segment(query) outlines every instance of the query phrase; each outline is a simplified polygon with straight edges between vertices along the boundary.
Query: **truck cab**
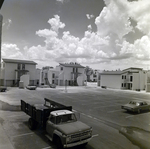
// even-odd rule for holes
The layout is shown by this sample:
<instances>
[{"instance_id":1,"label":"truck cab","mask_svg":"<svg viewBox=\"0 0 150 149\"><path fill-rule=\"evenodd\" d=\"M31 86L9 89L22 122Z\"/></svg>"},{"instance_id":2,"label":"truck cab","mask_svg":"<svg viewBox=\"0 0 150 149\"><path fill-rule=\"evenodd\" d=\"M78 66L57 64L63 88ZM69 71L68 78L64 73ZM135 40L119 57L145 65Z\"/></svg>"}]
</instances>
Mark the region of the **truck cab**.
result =
<instances>
[{"instance_id":1,"label":"truck cab","mask_svg":"<svg viewBox=\"0 0 150 149\"><path fill-rule=\"evenodd\" d=\"M47 119L46 127L47 137L49 137L49 139L55 142L58 142L56 143L60 145L59 146L58 148L66 148L75 146L83 144L87 144L87 142L91 139L92 135L92 128L85 124L80 121L78 121L76 117L74 112L67 110L56 110L58 111L53 111L51 112L48 120Z\"/></svg>"}]
</instances>

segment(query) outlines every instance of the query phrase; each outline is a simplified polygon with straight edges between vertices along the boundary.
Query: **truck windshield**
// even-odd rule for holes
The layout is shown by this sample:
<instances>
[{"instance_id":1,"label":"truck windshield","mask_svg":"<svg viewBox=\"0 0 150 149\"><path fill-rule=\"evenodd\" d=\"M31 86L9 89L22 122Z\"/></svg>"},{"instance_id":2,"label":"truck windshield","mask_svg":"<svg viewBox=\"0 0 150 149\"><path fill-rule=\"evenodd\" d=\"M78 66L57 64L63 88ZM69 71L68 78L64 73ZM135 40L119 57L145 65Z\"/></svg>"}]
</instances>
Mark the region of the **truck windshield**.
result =
<instances>
[{"instance_id":1,"label":"truck windshield","mask_svg":"<svg viewBox=\"0 0 150 149\"><path fill-rule=\"evenodd\" d=\"M56 124L68 123L77 121L75 114L67 114L65 115L60 115L56 117Z\"/></svg>"}]
</instances>

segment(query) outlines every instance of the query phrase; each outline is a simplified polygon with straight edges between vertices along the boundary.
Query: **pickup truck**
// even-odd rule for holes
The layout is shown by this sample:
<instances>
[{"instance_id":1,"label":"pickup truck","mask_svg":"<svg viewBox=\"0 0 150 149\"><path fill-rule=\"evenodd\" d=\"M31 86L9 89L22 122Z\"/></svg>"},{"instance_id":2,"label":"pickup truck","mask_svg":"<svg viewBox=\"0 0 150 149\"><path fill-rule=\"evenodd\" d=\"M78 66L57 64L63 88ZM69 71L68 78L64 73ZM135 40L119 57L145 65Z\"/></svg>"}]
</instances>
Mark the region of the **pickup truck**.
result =
<instances>
[{"instance_id":1,"label":"pickup truck","mask_svg":"<svg viewBox=\"0 0 150 149\"><path fill-rule=\"evenodd\" d=\"M44 97L45 103L43 104L31 104L21 100L21 110L25 112L26 114L30 116L28 123L29 128L32 130L36 129L37 125L41 125L46 131L46 132L45 136L51 141L53 141L56 145L58 149L60 149L72 147L80 145L85 145L91 140L92 136L92 128L86 124L82 122L77 120L75 113L72 110L72 106L66 106L48 99Z\"/></svg>"}]
</instances>

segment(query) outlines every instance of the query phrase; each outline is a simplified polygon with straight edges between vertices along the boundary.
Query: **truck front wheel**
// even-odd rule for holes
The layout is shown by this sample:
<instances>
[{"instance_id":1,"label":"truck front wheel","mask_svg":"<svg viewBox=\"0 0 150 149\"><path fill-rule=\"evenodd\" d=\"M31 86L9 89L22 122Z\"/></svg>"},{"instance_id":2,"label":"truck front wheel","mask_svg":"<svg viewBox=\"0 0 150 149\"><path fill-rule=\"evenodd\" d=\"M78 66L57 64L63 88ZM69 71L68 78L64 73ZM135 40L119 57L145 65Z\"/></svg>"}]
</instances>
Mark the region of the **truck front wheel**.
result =
<instances>
[{"instance_id":1,"label":"truck front wheel","mask_svg":"<svg viewBox=\"0 0 150 149\"><path fill-rule=\"evenodd\" d=\"M31 130L35 130L37 126L37 122L32 118L29 118L28 122L28 126Z\"/></svg>"},{"instance_id":2,"label":"truck front wheel","mask_svg":"<svg viewBox=\"0 0 150 149\"><path fill-rule=\"evenodd\" d=\"M56 139L56 143L57 149L63 149L63 146L60 138L58 136Z\"/></svg>"}]
</instances>

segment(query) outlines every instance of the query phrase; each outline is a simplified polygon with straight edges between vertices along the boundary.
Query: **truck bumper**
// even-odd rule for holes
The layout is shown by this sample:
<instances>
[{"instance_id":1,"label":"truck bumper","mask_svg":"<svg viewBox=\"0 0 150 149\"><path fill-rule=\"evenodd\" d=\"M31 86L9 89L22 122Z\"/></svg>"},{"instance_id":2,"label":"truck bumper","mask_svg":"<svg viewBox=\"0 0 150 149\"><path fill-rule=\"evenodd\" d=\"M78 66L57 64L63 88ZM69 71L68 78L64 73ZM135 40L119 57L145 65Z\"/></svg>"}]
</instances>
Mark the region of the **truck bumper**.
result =
<instances>
[{"instance_id":1,"label":"truck bumper","mask_svg":"<svg viewBox=\"0 0 150 149\"><path fill-rule=\"evenodd\" d=\"M88 138L88 139L77 142L74 143L64 144L64 148L67 148L76 146L81 145L90 141L91 139L92 138Z\"/></svg>"}]
</instances>

